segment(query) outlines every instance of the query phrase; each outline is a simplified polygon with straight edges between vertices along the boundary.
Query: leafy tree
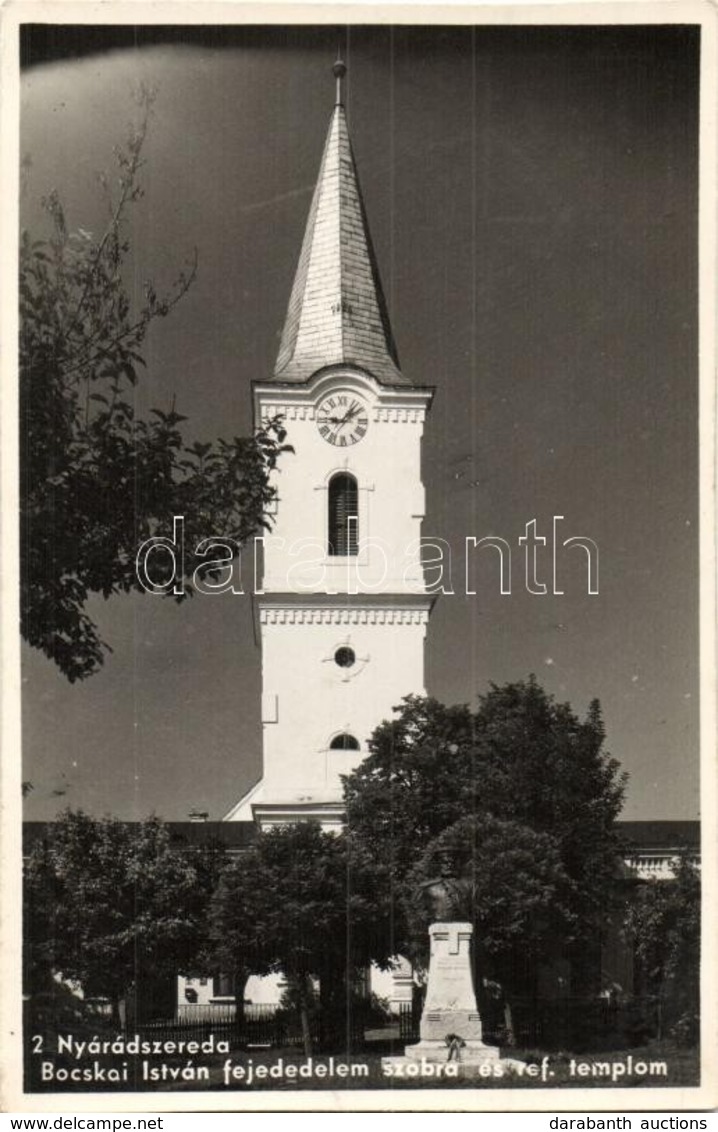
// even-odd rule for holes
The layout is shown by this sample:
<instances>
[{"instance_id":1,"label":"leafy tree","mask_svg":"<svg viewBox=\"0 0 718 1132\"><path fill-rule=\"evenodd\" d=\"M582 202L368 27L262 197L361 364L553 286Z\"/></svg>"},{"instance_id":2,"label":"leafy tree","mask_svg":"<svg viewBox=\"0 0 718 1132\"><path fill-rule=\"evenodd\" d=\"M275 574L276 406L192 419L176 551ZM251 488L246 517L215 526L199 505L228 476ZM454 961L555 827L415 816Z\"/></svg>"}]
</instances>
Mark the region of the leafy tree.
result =
<instances>
[{"instance_id":1,"label":"leafy tree","mask_svg":"<svg viewBox=\"0 0 718 1132\"><path fill-rule=\"evenodd\" d=\"M407 876L402 894L413 939L419 955L425 959L427 932L432 917L421 887L430 880L439 877L449 861L452 876L462 878L463 907L458 910L457 919L467 918L475 927L475 941L479 954L492 960L490 974L497 976L496 962L511 958L519 951L523 958L546 952L547 940L556 941L571 922L570 910L561 903L561 890L566 879L556 843L550 835L537 832L519 823L499 820L493 817L472 815L460 819L432 841Z\"/></svg>"},{"instance_id":2,"label":"leafy tree","mask_svg":"<svg viewBox=\"0 0 718 1132\"><path fill-rule=\"evenodd\" d=\"M460 879L449 883L458 902L452 917L473 924L473 949L476 992L485 1009L502 992L507 1041L512 1044L514 1030L511 1000L516 993L530 993L538 964L561 954L563 940L572 928L572 913L561 899L566 887L566 878L555 838L513 821L501 821L489 815L469 815L454 823L430 843L401 886L400 897L405 910L409 935L409 957L424 970L428 965L428 927L435 917L425 891L428 883L446 876Z\"/></svg>"},{"instance_id":3,"label":"leafy tree","mask_svg":"<svg viewBox=\"0 0 718 1132\"><path fill-rule=\"evenodd\" d=\"M108 209L106 228L96 235L80 227L71 232L59 197L53 190L43 202L52 228L48 239L34 239L26 230L20 239L20 287L21 629L26 640L53 660L70 681L87 677L101 666L106 648L85 608L90 594L109 595L141 589L134 567L138 546L155 532L170 533L173 515L184 515L188 550L210 535L226 534L240 544L267 524L266 513L275 493L268 480L283 447L284 432L277 420L251 437L205 443L185 441L181 427L185 419L174 408L155 409L143 420L135 412L135 390L144 361L141 349L153 321L168 315L192 285L197 257L163 297L147 282L139 306L130 299L128 215L143 193L139 180L152 96L146 90L141 97L141 119L124 146L116 150L118 176L114 189L105 175L100 178ZM206 558L189 553L185 561L188 580L196 570L213 572Z\"/></svg>"},{"instance_id":4,"label":"leafy tree","mask_svg":"<svg viewBox=\"0 0 718 1132\"><path fill-rule=\"evenodd\" d=\"M213 963L224 970L236 972L242 987L249 973L264 975L281 971L290 985L293 999L298 1002L306 1053L313 1051L309 1017L312 1003L312 980L320 980L322 1017L328 1032L338 1014L346 1014L346 1000L351 994L351 973L365 966L373 959L388 959L382 942L386 937L378 919L373 879L360 852L353 852L343 837L323 832L317 824L309 822L261 833L255 844L227 867L221 878L209 915Z\"/></svg>"},{"instance_id":5,"label":"leafy tree","mask_svg":"<svg viewBox=\"0 0 718 1132\"><path fill-rule=\"evenodd\" d=\"M686 852L677 859L674 878L667 880L655 880L644 883L635 894L626 917L625 932L634 949L645 990L658 996L663 1006L663 1016L666 1024L685 1040L697 1040L700 1005L700 984L701 879L698 866Z\"/></svg>"},{"instance_id":6,"label":"leafy tree","mask_svg":"<svg viewBox=\"0 0 718 1132\"><path fill-rule=\"evenodd\" d=\"M118 1021L120 1000L149 998L158 985L194 968L203 944L207 905L224 859L220 848L192 848L173 843L167 828L156 816L136 824L109 819L95 820L81 811L66 811L53 826L47 837L32 848L25 869L25 959L26 989L32 994L46 988L52 973L80 983L85 993L111 999L114 1021Z\"/></svg>"},{"instance_id":7,"label":"leafy tree","mask_svg":"<svg viewBox=\"0 0 718 1132\"><path fill-rule=\"evenodd\" d=\"M527 681L492 687L473 713L467 706L447 707L429 698L407 697L394 720L382 724L372 735L369 757L344 781L349 839L371 856L386 902L385 916L393 918L395 950L406 951L418 946L416 916L407 916L406 887L417 880L412 870L435 840L453 827L458 838L468 838L464 852L477 853L476 831L483 828L497 838L494 852L510 853L508 830L512 829L518 847L530 846L532 837L545 846L545 862L556 861L545 882L561 915L561 945L578 966L612 896L619 846L614 824L621 805L625 780L615 760L603 752L604 730L597 701L582 722L567 705L557 703L531 678ZM522 884L526 900L537 875L530 869L531 852L523 854L522 875L507 888L508 904L518 909ZM481 931L498 932L496 906L489 905L490 915L480 914ZM551 957L550 931L540 932L544 958ZM489 872L499 885L495 864ZM478 858L489 868L482 848Z\"/></svg>"},{"instance_id":8,"label":"leafy tree","mask_svg":"<svg viewBox=\"0 0 718 1132\"><path fill-rule=\"evenodd\" d=\"M592 700L585 720L581 721L567 704L558 703L531 678L527 681L500 687L492 685L489 694L480 698L476 721L479 744L490 753L493 774L482 791L482 809L522 823L556 838L568 881L567 902L573 908L579 923L577 934L592 934L595 926L601 923L614 891L617 859L621 846L615 823L622 807L627 777L616 760L604 751L605 733L599 701Z\"/></svg>"},{"instance_id":9,"label":"leafy tree","mask_svg":"<svg viewBox=\"0 0 718 1132\"><path fill-rule=\"evenodd\" d=\"M386 874L400 880L406 875L431 840L460 818L475 811L476 803L475 792L477 751L474 716L466 705L447 707L433 699L411 696L405 699L395 719L380 724L369 741L369 754L354 772L343 780L348 826L353 842L365 845Z\"/></svg>"}]
</instances>

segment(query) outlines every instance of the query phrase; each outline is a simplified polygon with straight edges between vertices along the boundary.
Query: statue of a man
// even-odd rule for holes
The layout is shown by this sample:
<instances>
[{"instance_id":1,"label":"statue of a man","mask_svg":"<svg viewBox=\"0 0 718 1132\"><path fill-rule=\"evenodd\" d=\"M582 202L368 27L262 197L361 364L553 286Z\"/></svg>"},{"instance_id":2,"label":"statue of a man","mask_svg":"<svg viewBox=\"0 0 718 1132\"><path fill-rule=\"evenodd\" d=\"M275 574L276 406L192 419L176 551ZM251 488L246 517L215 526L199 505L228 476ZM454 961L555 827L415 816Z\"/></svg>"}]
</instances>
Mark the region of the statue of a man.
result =
<instances>
[{"instance_id":1,"label":"statue of a man","mask_svg":"<svg viewBox=\"0 0 718 1132\"><path fill-rule=\"evenodd\" d=\"M454 876L450 850L442 850L440 854L439 876L423 882L419 886L430 914L432 922L447 923L470 918L470 896L471 884L468 878L458 878Z\"/></svg>"}]
</instances>

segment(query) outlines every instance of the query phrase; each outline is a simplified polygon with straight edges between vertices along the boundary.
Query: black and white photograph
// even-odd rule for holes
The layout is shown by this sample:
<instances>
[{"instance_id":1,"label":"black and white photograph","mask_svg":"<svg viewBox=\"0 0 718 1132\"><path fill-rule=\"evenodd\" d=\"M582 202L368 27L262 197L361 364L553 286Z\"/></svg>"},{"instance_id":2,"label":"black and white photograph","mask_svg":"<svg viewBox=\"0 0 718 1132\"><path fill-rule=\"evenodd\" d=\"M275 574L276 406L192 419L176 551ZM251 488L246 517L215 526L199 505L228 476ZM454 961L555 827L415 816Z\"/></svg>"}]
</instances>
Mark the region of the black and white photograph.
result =
<instances>
[{"instance_id":1,"label":"black and white photograph","mask_svg":"<svg viewBox=\"0 0 718 1132\"><path fill-rule=\"evenodd\" d=\"M617 6L615 24L599 12L466 9L446 21L396 9L301 14L228 6L222 23L208 23L189 5L78 17L28 5L17 25L17 294L3 297L17 323L17 360L5 358L15 439L3 457L19 583L5 597L6 665L15 738L5 760L5 892L18 900L5 943L17 962L4 1001L22 1028L11 1108L217 1110L343 1108L504 1110L691 1109L710 1103L714 1027L701 1010L714 958L706 931L707 854L714 854L713 501L710 472L714 233L703 196L715 176L704 116L716 27L706 8Z\"/></svg>"}]
</instances>

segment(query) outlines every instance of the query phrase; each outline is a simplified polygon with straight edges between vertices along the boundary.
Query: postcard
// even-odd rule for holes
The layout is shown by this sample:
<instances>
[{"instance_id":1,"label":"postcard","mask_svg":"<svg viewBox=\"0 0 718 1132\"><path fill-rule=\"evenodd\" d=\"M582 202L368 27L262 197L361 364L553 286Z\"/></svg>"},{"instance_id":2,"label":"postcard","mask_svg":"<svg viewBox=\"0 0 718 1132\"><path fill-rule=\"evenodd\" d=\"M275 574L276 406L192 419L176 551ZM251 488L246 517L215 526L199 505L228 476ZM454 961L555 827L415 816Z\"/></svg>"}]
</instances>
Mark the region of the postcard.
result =
<instances>
[{"instance_id":1,"label":"postcard","mask_svg":"<svg viewBox=\"0 0 718 1132\"><path fill-rule=\"evenodd\" d=\"M715 1103L715 1024L702 1007L715 991L714 445L716 15L708 4L428 7L21 4L4 7L4 394L4 953L5 1109L30 1111L332 1109L546 1110L695 1109Z\"/></svg>"}]
</instances>

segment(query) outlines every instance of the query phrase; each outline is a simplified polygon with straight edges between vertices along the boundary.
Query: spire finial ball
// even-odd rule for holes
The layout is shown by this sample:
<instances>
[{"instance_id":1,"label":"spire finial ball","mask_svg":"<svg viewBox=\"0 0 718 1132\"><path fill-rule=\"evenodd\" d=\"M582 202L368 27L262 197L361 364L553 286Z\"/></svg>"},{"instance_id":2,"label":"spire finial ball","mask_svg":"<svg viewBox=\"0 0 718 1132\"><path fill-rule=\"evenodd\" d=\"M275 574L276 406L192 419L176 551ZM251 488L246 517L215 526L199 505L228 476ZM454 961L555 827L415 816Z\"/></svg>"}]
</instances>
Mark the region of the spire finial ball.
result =
<instances>
[{"instance_id":1,"label":"spire finial ball","mask_svg":"<svg viewBox=\"0 0 718 1132\"><path fill-rule=\"evenodd\" d=\"M339 57L334 64L332 69L334 77L340 81L345 76L347 69L345 63Z\"/></svg>"}]
</instances>

